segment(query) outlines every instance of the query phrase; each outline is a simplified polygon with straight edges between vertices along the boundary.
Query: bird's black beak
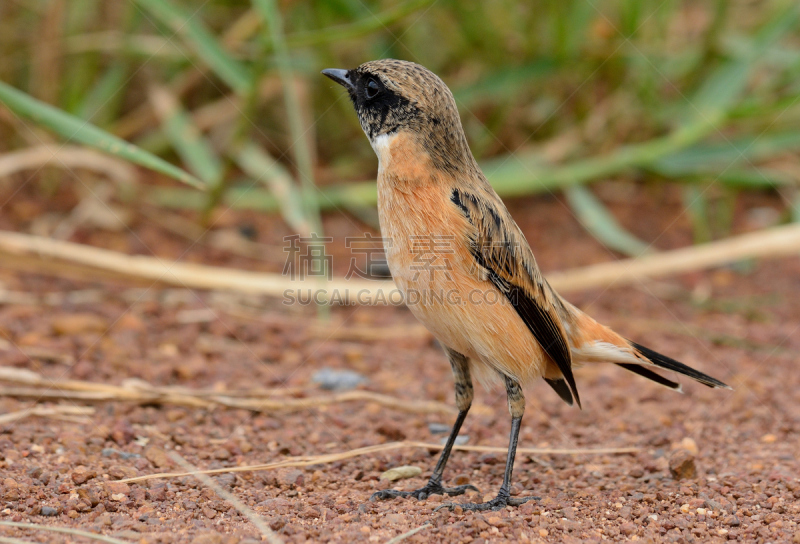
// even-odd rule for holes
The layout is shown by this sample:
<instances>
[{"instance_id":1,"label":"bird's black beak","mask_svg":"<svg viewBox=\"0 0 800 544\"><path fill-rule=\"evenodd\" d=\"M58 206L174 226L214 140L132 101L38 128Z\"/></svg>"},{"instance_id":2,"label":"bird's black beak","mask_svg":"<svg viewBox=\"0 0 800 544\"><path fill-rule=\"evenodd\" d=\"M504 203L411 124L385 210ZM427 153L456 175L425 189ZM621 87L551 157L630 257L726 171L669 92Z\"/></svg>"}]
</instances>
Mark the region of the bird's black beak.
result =
<instances>
[{"instance_id":1,"label":"bird's black beak","mask_svg":"<svg viewBox=\"0 0 800 544\"><path fill-rule=\"evenodd\" d=\"M354 78L350 75L350 71L342 69L324 69L321 73L344 87L350 92L354 92L355 88L352 79Z\"/></svg>"}]
</instances>

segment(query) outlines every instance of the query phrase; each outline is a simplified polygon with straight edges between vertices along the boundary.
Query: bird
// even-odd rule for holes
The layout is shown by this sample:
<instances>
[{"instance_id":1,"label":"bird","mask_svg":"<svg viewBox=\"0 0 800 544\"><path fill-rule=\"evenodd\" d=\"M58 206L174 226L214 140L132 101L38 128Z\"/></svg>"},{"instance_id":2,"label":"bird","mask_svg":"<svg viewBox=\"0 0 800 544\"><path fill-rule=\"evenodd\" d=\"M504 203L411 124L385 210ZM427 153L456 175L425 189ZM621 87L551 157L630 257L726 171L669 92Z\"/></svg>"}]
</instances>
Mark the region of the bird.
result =
<instances>
[{"instance_id":1,"label":"bird","mask_svg":"<svg viewBox=\"0 0 800 544\"><path fill-rule=\"evenodd\" d=\"M730 388L725 383L626 338L599 323L560 296L543 277L526 238L482 172L469 147L453 95L442 79L421 65L404 60L382 59L363 63L355 69L325 69L321 73L346 89L362 128L378 158L377 186L379 223L389 269L411 312L443 346L454 376L457 417L428 483L415 491L383 490L371 495L373 500L413 497L421 501L434 494L454 496L478 489L469 484L452 487L443 486L443 472L474 397L473 377L487 385L498 383L505 385L511 424L503 481L495 499L457 504L464 510L485 511L520 505L537 497L511 497L510 492L514 461L525 404L524 387L541 377L566 404L582 406L573 370L581 365L607 362L679 392L682 386L653 369L673 371L713 388ZM454 509L456 502L439 506Z\"/></svg>"}]
</instances>

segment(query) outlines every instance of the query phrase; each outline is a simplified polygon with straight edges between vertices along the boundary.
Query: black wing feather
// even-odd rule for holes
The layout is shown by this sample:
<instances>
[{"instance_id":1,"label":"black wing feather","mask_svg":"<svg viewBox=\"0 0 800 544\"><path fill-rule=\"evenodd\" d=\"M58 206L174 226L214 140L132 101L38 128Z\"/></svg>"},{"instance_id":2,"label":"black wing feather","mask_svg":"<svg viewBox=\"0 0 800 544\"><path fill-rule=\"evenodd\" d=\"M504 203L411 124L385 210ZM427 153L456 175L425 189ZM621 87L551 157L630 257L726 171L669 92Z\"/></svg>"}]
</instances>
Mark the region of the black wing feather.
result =
<instances>
[{"instance_id":1,"label":"black wing feather","mask_svg":"<svg viewBox=\"0 0 800 544\"><path fill-rule=\"evenodd\" d=\"M573 398L571 394L570 389L566 382L562 379L552 379L544 378L544 380L559 396L566 403L571 406L573 405Z\"/></svg>"},{"instance_id":2,"label":"black wing feather","mask_svg":"<svg viewBox=\"0 0 800 544\"><path fill-rule=\"evenodd\" d=\"M517 239L504 225L497 210L492 208L491 203L455 188L451 194L451 199L477 231L477 237L472 241L471 252L476 261L488 274L488 278L505 296L515 309L544 351L555 362L569 387L572 397L580 408L581 404L572 370L571 354L567 339L556 321L553 311L543 306L525 287L525 283L542 291L550 288L543 278L534 276L530 269L518 260L517 251L530 250L523 238ZM513 281L514 273L526 275L528 281L518 284ZM533 261L532 253L528 258Z\"/></svg>"}]
</instances>

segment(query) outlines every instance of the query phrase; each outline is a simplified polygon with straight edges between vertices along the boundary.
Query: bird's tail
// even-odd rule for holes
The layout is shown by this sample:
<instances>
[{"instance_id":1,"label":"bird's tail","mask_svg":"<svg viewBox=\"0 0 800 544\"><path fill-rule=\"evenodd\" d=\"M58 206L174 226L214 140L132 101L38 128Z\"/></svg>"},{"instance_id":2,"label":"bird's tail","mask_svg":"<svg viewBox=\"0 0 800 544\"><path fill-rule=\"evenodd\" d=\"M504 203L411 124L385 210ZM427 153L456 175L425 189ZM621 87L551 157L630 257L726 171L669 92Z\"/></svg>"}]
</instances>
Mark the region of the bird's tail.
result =
<instances>
[{"instance_id":1,"label":"bird's tail","mask_svg":"<svg viewBox=\"0 0 800 544\"><path fill-rule=\"evenodd\" d=\"M598 363L613 363L629 371L666 387L681 392L680 384L659 374L656 369L670 370L693 379L712 388L731 388L724 383L682 363L639 344L626 339L609 328L600 324L579 310L565 303L574 318L568 330L571 331L570 341L573 363L578 365ZM566 403L572 404L572 396L563 377L558 374L557 369L551 368L545 375L545 380Z\"/></svg>"},{"instance_id":2,"label":"bird's tail","mask_svg":"<svg viewBox=\"0 0 800 544\"><path fill-rule=\"evenodd\" d=\"M714 378L673 359L632 341L628 341L629 344L639 358L659 368L673 371L691 378L709 387L716 388L724 388L731 389L728 385ZM654 372L645 366L635 364L621 363L616 363L624 368L673 389L680 389L680 385L665 378Z\"/></svg>"}]
</instances>

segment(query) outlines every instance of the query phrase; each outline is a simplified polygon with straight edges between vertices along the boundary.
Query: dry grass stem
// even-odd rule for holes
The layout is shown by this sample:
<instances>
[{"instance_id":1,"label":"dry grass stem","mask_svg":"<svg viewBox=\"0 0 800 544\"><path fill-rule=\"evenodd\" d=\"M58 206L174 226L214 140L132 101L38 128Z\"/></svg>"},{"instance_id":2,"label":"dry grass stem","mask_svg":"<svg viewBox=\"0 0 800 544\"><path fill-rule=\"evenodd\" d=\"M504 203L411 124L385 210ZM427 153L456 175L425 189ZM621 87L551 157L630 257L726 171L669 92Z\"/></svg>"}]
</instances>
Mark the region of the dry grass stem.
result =
<instances>
[{"instance_id":1,"label":"dry grass stem","mask_svg":"<svg viewBox=\"0 0 800 544\"><path fill-rule=\"evenodd\" d=\"M87 169L103 174L113 181L121 183L131 183L135 180L136 172L131 165L121 160L91 149L76 146L42 145L8 153L0 156L0 179L24 170L34 170L46 166L54 166L67 169Z\"/></svg>"},{"instance_id":2,"label":"dry grass stem","mask_svg":"<svg viewBox=\"0 0 800 544\"><path fill-rule=\"evenodd\" d=\"M385 407L412 413L435 413L449 415L455 413L455 408L445 404L433 401L407 400L367 391L357 391L339 393L324 397L313 397L297 399L283 399L279 400L265 399L236 399L228 397L218 397L213 400L228 407L269 412L287 410L294 411L346 402L362 401L373 402Z\"/></svg>"},{"instance_id":3,"label":"dry grass stem","mask_svg":"<svg viewBox=\"0 0 800 544\"><path fill-rule=\"evenodd\" d=\"M369 304L378 303L375 299L380 288L387 293L394 289L394 284L389 281L348 280L340 279L313 285L302 281L292 281L282 275L259 273L179 262L167 263L160 259L142 256L133 256L79 244L13 232L0 232L0 252L14 256L35 256L46 261L54 259L102 270L123 276L152 280L188 288L237 291L283 297L286 291L307 294L308 289L325 289L328 295L335 292L354 300ZM49 273L57 273L59 269L50 267ZM324 301L327 295L319 298Z\"/></svg>"},{"instance_id":4,"label":"dry grass stem","mask_svg":"<svg viewBox=\"0 0 800 544\"><path fill-rule=\"evenodd\" d=\"M35 406L14 412L4 414L0 415L0 425L18 421L32 416L53 418L83 424L88 424L92 422L87 416L94 414L95 410L91 407L71 406L57 405L55 406Z\"/></svg>"},{"instance_id":5,"label":"dry grass stem","mask_svg":"<svg viewBox=\"0 0 800 544\"><path fill-rule=\"evenodd\" d=\"M132 256L98 248L35 236L10 232L0 232L0 253L20 257L37 257L42 260L46 273L59 274L60 267L46 266L50 260L58 260L131 278L154 280L187 288L221 290L282 297L290 293L305 299L311 291L325 293L318 300L328 300L332 293L340 293L345 300L366 304L401 303L392 281L379 281L335 279L321 284L314 282L293 281L284 276L178 262L169 264L160 259L141 256ZM603 263L569 271L549 273L549 280L552 286L562 292L626 284L652 277L678 274L718 266L745 259L777 257L796 254L800 249L800 224L792 224L746 234L715 242L660 253L640 258Z\"/></svg>"},{"instance_id":6,"label":"dry grass stem","mask_svg":"<svg viewBox=\"0 0 800 544\"><path fill-rule=\"evenodd\" d=\"M451 415L455 410L451 406L433 401L407 400L367 391L350 391L321 396L301 398L285 398L286 391L281 391L283 398L278 398L278 390L233 391L227 392L167 387L157 387L141 380L127 380L120 386L76 380L51 380L31 371L8 367L0 367L0 381L20 384L26 387L0 387L0 396L41 400L66 400L88 402L133 402L141 404L167 404L209 409L220 406L263 412L291 412L348 402L373 402L385 407L406 412Z\"/></svg>"},{"instance_id":7,"label":"dry grass stem","mask_svg":"<svg viewBox=\"0 0 800 544\"><path fill-rule=\"evenodd\" d=\"M414 535L431 526L431 522L426 522L426 523L416 528L399 535L389 540L386 544L396 544L409 537Z\"/></svg>"},{"instance_id":8,"label":"dry grass stem","mask_svg":"<svg viewBox=\"0 0 800 544\"><path fill-rule=\"evenodd\" d=\"M796 255L800 250L800 224L795 223L748 233L722 240L659 253L638 258L603 263L563 272L549 273L548 280L553 287L563 292L628 284L652 277L672 275L710 268L748 259L763 258L771 258Z\"/></svg>"},{"instance_id":9,"label":"dry grass stem","mask_svg":"<svg viewBox=\"0 0 800 544\"><path fill-rule=\"evenodd\" d=\"M266 524L263 518L257 514L243 503L234 495L224 489L216 482L211 478L201 473L197 472L197 469L176 452L170 452L169 455L176 463L187 471L191 471L195 478L211 489L218 495L227 501L238 511L252 523L271 544L283 544L283 541Z\"/></svg>"},{"instance_id":10,"label":"dry grass stem","mask_svg":"<svg viewBox=\"0 0 800 544\"><path fill-rule=\"evenodd\" d=\"M172 478L190 476L198 474L216 474L237 472L249 472L332 463L351 458L399 449L418 449L439 450L443 449L444 445L412 441L402 441L364 447L338 453L292 457L270 463L181 473L160 473L118 480L125 483L130 483L159 478ZM517 454L547 455L592 455L636 453L641 449L633 447L624 447L620 448L564 449L554 448L517 448ZM503 447L454 445L452 449L462 451L486 453L507 453L507 448Z\"/></svg>"},{"instance_id":11,"label":"dry grass stem","mask_svg":"<svg viewBox=\"0 0 800 544\"><path fill-rule=\"evenodd\" d=\"M5 526L36 530L55 532L67 534L77 537L81 537L110 544L131 544L130 541L126 541L111 537L71 528L50 526L29 523L8 521L0 521L0 526Z\"/></svg>"}]
</instances>

